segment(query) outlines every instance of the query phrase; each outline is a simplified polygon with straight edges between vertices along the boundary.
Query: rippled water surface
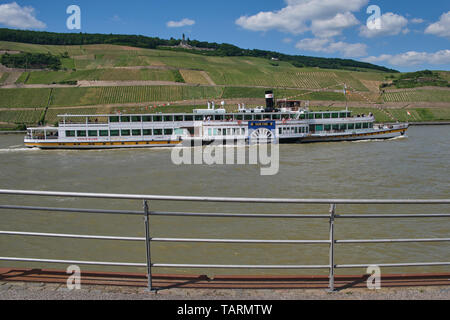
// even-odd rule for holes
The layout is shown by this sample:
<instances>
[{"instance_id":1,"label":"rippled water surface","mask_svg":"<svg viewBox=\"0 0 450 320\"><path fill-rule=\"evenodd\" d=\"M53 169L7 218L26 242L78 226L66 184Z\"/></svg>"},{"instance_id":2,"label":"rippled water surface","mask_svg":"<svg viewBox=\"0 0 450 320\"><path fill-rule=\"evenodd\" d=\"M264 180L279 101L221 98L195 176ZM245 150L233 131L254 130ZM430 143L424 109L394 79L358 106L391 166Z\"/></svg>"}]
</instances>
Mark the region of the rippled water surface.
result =
<instances>
[{"instance_id":1,"label":"rippled water surface","mask_svg":"<svg viewBox=\"0 0 450 320\"><path fill-rule=\"evenodd\" d=\"M260 176L260 167L253 165L191 165L177 166L171 163L171 149L79 151L46 151L23 148L21 135L0 135L0 188L86 192L176 195L301 198L450 198L450 126L425 126L409 128L407 137L386 141L346 142L280 146L280 170L276 176ZM286 220L209 218L151 217L151 236L158 237L260 239L328 239L328 221L319 219ZM328 264L328 245L201 244L195 243L154 243L151 248L154 263L257 264ZM145 262L145 243L24 237L0 235L0 256L107 261ZM0 210L2 230L130 236L144 236L143 217ZM363 220L337 219L336 224L336 239L344 239L449 237L450 221L442 218L429 220L419 219L377 219ZM450 261L449 243L406 243L402 244L341 244L337 246L336 259L337 264ZM205 204L152 201L150 205L151 210L199 212L302 213L328 213L328 205L287 205ZM0 204L20 204L61 207L127 209L142 210L142 203L138 201L120 201L85 199L26 198L2 195ZM336 213L432 213L449 212L449 206L339 205ZM215 273L274 273L279 271L213 270L160 270L156 272ZM388 269L384 272L449 271L448 267ZM1 262L0 266L18 266L56 268L64 266L8 262ZM326 273L327 271L289 270L284 273ZM108 270L144 271L144 269L108 268ZM338 273L360 273L364 270L339 270ZM103 267L85 266L90 270L106 269Z\"/></svg>"}]
</instances>

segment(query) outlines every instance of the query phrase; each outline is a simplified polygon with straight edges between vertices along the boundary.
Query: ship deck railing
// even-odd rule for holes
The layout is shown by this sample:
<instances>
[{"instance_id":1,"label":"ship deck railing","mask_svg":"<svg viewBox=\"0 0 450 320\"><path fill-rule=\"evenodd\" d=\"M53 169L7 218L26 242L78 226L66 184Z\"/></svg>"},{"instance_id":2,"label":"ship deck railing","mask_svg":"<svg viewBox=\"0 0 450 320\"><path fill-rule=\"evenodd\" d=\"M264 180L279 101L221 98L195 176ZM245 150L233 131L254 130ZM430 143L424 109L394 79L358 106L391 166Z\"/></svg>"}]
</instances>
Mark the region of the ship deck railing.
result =
<instances>
[{"instance_id":1,"label":"ship deck railing","mask_svg":"<svg viewBox=\"0 0 450 320\"><path fill-rule=\"evenodd\" d=\"M440 261L388 262L380 260L357 264L351 263L336 263L336 247L363 244L372 244L383 243L391 245L403 243L432 243L436 244L450 242L450 236L438 238L420 238L412 236L408 238L337 239L335 232L335 225L351 220L370 219L395 220L415 219L424 220L438 219L448 222L450 215L448 209L444 212L430 213L430 208L435 205L439 209L448 208L450 199L310 199L223 197L191 196L142 195L132 194L84 193L72 192L15 190L0 190L0 195L4 195L0 202L0 214L6 211L57 213L79 213L93 215L119 215L140 216L144 218L142 227L146 236L126 235L103 235L69 234L45 232L34 232L30 230L1 230L0 236L10 236L82 239L133 242L145 244L145 256L140 262L100 261L69 259L67 260L29 257L0 256L0 261L26 262L30 263L113 266L120 267L146 267L148 289L152 290L152 268L215 269L290 269L294 270L311 269L323 269L329 271L329 291L336 290L334 282L336 269L382 267L403 268L425 266L450 266L450 259L443 255ZM159 223L151 218L156 216L171 218L181 217L188 218L223 218L267 220L274 219L311 219L322 220L328 224L328 239L271 239L188 238L172 237L168 235L155 237L150 232L150 225ZM284 245L282 244L301 245L325 245L329 247L327 264L252 265L242 264L219 264L185 263L181 261L174 263L161 262L151 249L153 244L158 242L173 243L203 243ZM20 203L10 204L15 194L21 203L25 198L36 197L45 197L53 199L57 203L61 203L61 198L98 199L124 201L139 201L142 205L142 211L82 208L28 206ZM228 213L187 211L179 212L152 210L150 205L154 202L171 203L175 202L192 203L263 204L274 207L273 213L248 213L242 212ZM342 205L356 205L364 208L391 205L406 208L410 206L427 205L427 210L423 213L386 213L382 210L378 213L338 213L337 207ZM327 213L276 213L276 208L299 204L306 205L328 205ZM17 228L23 227L23 223L17 221ZM277 234L277 230L271 230L271 234ZM29 223L27 229L32 229Z\"/></svg>"},{"instance_id":2,"label":"ship deck railing","mask_svg":"<svg viewBox=\"0 0 450 320\"><path fill-rule=\"evenodd\" d=\"M229 116L233 119L207 119L207 115L200 120L164 121L140 121L132 122L134 121L120 122L97 121L89 120L90 121L82 120L71 120L59 121L59 126L78 125L107 125L111 124L148 123L179 123L190 122L219 123L236 122L259 121L300 121L315 120L338 121L343 121L356 120L363 121L374 120L374 116L355 116L343 118L317 118L311 119L307 118L303 119L289 116L284 117L280 114L276 113L276 114L281 116L277 119L272 119L267 117L260 119L238 119L234 116L238 115L242 115L244 117L249 114L230 114ZM263 116L272 115L269 113L265 113L267 114L262 114ZM257 113L251 113L251 115L262 115ZM151 115L161 116L161 114L148 114ZM227 117L228 115L220 115L220 116ZM72 116L75 118L81 116ZM177 115L175 114L168 114L171 115ZM126 116L132 116L131 114ZM90 115L85 117L91 117Z\"/></svg>"},{"instance_id":3,"label":"ship deck railing","mask_svg":"<svg viewBox=\"0 0 450 320\"><path fill-rule=\"evenodd\" d=\"M30 140L44 140L42 141L49 140L57 140L60 138L57 136L46 136L48 137L42 136L32 136L28 135L24 138Z\"/></svg>"},{"instance_id":4,"label":"ship deck railing","mask_svg":"<svg viewBox=\"0 0 450 320\"><path fill-rule=\"evenodd\" d=\"M99 126L107 126L110 124L106 122L69 122L59 122L59 127L63 127L78 126L84 126L88 125L90 126L94 125Z\"/></svg>"}]
</instances>

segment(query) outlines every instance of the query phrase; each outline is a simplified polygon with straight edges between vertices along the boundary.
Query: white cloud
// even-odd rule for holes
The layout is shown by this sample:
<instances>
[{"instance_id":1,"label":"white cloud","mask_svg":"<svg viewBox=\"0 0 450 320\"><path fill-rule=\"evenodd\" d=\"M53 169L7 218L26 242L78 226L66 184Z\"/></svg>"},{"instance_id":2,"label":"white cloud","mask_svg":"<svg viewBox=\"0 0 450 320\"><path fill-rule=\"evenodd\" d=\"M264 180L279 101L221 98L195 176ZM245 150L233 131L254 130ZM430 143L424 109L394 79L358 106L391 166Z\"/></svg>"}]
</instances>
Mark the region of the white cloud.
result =
<instances>
[{"instance_id":1,"label":"white cloud","mask_svg":"<svg viewBox=\"0 0 450 320\"><path fill-rule=\"evenodd\" d=\"M345 57L361 57L367 55L367 45L361 43L357 43L353 44L340 41L339 42L335 42L329 39L323 38L317 38L307 39L309 38L299 41L296 45L296 47L301 50L317 52L330 53L335 53L337 52L341 54Z\"/></svg>"},{"instance_id":2,"label":"white cloud","mask_svg":"<svg viewBox=\"0 0 450 320\"><path fill-rule=\"evenodd\" d=\"M293 42L293 39L291 38L284 38L282 41L287 44Z\"/></svg>"},{"instance_id":3,"label":"white cloud","mask_svg":"<svg viewBox=\"0 0 450 320\"><path fill-rule=\"evenodd\" d=\"M410 31L406 27L409 21L404 17L400 15L395 14L391 12L389 12L382 15L380 19L381 19L381 28L377 29L368 29L367 25L363 25L360 29L360 36L370 38L378 36L384 36L397 35L401 33L407 33Z\"/></svg>"},{"instance_id":4,"label":"white cloud","mask_svg":"<svg viewBox=\"0 0 450 320\"><path fill-rule=\"evenodd\" d=\"M345 29L361 24L352 12L359 12L364 6L368 4L369 0L285 0L286 6L280 10L274 11L260 12L254 15L248 16L242 16L236 20L236 24L248 30L265 32L271 30L276 30L296 35L311 31L315 38L307 38L297 42L296 46L299 50L327 53L338 53L345 57L356 57L367 56L367 45L360 43L349 43L333 40L333 37L340 36Z\"/></svg>"},{"instance_id":5,"label":"white cloud","mask_svg":"<svg viewBox=\"0 0 450 320\"><path fill-rule=\"evenodd\" d=\"M46 28L46 24L38 20L35 16L35 9L30 6L26 6L22 7L15 2L11 2L13 3L0 4L0 24L10 27L25 29L41 29Z\"/></svg>"},{"instance_id":6,"label":"white cloud","mask_svg":"<svg viewBox=\"0 0 450 320\"><path fill-rule=\"evenodd\" d=\"M260 12L254 15L248 16L242 16L236 20L236 24L248 30L257 31L263 31L276 30L293 34L300 34L310 30L318 34L322 32L335 35L340 34L343 28L355 25L358 21L351 13L359 10L368 3L369 0L285 0L287 6L277 11ZM333 27L333 22L336 23Z\"/></svg>"},{"instance_id":7,"label":"white cloud","mask_svg":"<svg viewBox=\"0 0 450 320\"><path fill-rule=\"evenodd\" d=\"M427 27L425 31L426 34L431 34L443 37L450 37L450 10L449 12L442 14L439 21L432 24Z\"/></svg>"},{"instance_id":8,"label":"white cloud","mask_svg":"<svg viewBox=\"0 0 450 320\"><path fill-rule=\"evenodd\" d=\"M442 50L434 53L421 52L411 51L395 55L384 54L377 57L373 56L363 59L362 60L367 62L374 63L386 62L393 66L397 66L404 67L430 64L431 65L450 65L450 50Z\"/></svg>"},{"instance_id":9,"label":"white cloud","mask_svg":"<svg viewBox=\"0 0 450 320\"><path fill-rule=\"evenodd\" d=\"M171 21L167 22L167 27L178 27L191 26L195 24L195 21L187 18L185 18L180 21Z\"/></svg>"},{"instance_id":10,"label":"white cloud","mask_svg":"<svg viewBox=\"0 0 450 320\"><path fill-rule=\"evenodd\" d=\"M339 13L334 17L330 19L313 20L311 24L311 30L314 35L318 37L332 37L340 35L344 29L354 26L359 24L359 22L353 14L349 12Z\"/></svg>"}]
</instances>

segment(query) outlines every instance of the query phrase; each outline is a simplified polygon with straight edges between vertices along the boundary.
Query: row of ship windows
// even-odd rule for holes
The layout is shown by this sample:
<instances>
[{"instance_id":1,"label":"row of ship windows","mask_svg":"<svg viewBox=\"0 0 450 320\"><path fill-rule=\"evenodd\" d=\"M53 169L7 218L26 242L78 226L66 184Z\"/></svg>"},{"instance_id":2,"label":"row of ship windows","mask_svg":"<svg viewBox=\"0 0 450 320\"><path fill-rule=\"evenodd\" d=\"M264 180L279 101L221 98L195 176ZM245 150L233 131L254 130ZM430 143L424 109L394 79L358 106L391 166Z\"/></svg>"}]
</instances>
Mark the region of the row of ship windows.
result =
<instances>
[{"instance_id":1,"label":"row of ship windows","mask_svg":"<svg viewBox=\"0 0 450 320\"><path fill-rule=\"evenodd\" d=\"M324 125L322 124L310 125L310 131L325 131L338 130L342 131L343 130L347 130L364 129L373 128L373 123L350 123L346 124L340 124L328 125L330 124Z\"/></svg>"},{"instance_id":2,"label":"row of ship windows","mask_svg":"<svg viewBox=\"0 0 450 320\"><path fill-rule=\"evenodd\" d=\"M244 128L208 128L207 132L208 136L220 136L235 135L233 136L240 135L246 135L246 129ZM307 127L281 127L279 128L278 129L278 133L281 134L296 134L305 133L309 132Z\"/></svg>"},{"instance_id":3,"label":"row of ship windows","mask_svg":"<svg viewBox=\"0 0 450 320\"><path fill-rule=\"evenodd\" d=\"M131 136L173 135L174 129L168 128L170 129L142 129L106 130L66 130L66 137L86 137ZM351 123L349 124L344 124L324 125L322 124L310 125L310 131L320 131L343 130L349 130L373 128L373 123ZM208 135L211 136L234 135L246 135L246 128L208 128ZM308 133L308 127L281 127L277 129L279 134L293 134ZM183 134L179 129L175 129L175 134Z\"/></svg>"},{"instance_id":4,"label":"row of ship windows","mask_svg":"<svg viewBox=\"0 0 450 320\"><path fill-rule=\"evenodd\" d=\"M235 135L233 136L240 135L246 135L246 129L244 128L208 128L208 136L218 136Z\"/></svg>"},{"instance_id":5,"label":"row of ship windows","mask_svg":"<svg viewBox=\"0 0 450 320\"><path fill-rule=\"evenodd\" d=\"M66 131L66 137L105 137L112 136L110 137L121 136L142 136L142 135L146 136L171 135L174 133L174 129L134 129L130 130L126 129L124 130L75 130L70 130Z\"/></svg>"},{"instance_id":6,"label":"row of ship windows","mask_svg":"<svg viewBox=\"0 0 450 320\"><path fill-rule=\"evenodd\" d=\"M307 119L330 119L345 118L349 118L351 117L351 113L349 112L333 112L329 113L308 113L307 115ZM300 119L305 119L305 117L304 117Z\"/></svg>"},{"instance_id":7,"label":"row of ship windows","mask_svg":"<svg viewBox=\"0 0 450 320\"><path fill-rule=\"evenodd\" d=\"M121 123L137 122L168 122L197 121L211 120L218 121L229 121L242 120L246 121L259 120L271 120L294 119L296 118L298 114L285 114L273 113L261 114L254 113L250 114L226 114L204 115L157 115L135 116L109 116L109 123L116 123L123 122ZM351 117L351 112L329 112L327 113L304 113L299 115L299 119L328 119L347 118Z\"/></svg>"},{"instance_id":8,"label":"row of ship windows","mask_svg":"<svg viewBox=\"0 0 450 320\"><path fill-rule=\"evenodd\" d=\"M308 128L306 127L281 127L278 129L278 133L281 134L295 134L308 133Z\"/></svg>"}]
</instances>

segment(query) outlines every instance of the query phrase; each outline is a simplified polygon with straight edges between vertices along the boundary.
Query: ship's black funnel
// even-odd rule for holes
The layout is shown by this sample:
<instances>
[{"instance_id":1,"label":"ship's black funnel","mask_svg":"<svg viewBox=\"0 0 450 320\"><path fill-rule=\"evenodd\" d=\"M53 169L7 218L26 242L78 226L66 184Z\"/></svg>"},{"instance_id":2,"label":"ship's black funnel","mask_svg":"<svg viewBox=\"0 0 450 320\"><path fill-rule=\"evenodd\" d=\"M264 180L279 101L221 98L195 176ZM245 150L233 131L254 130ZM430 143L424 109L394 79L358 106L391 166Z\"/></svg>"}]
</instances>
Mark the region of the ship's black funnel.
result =
<instances>
[{"instance_id":1,"label":"ship's black funnel","mask_svg":"<svg viewBox=\"0 0 450 320\"><path fill-rule=\"evenodd\" d=\"M273 91L266 91L265 93L266 103L266 107L265 112L274 112L274 96Z\"/></svg>"}]
</instances>

